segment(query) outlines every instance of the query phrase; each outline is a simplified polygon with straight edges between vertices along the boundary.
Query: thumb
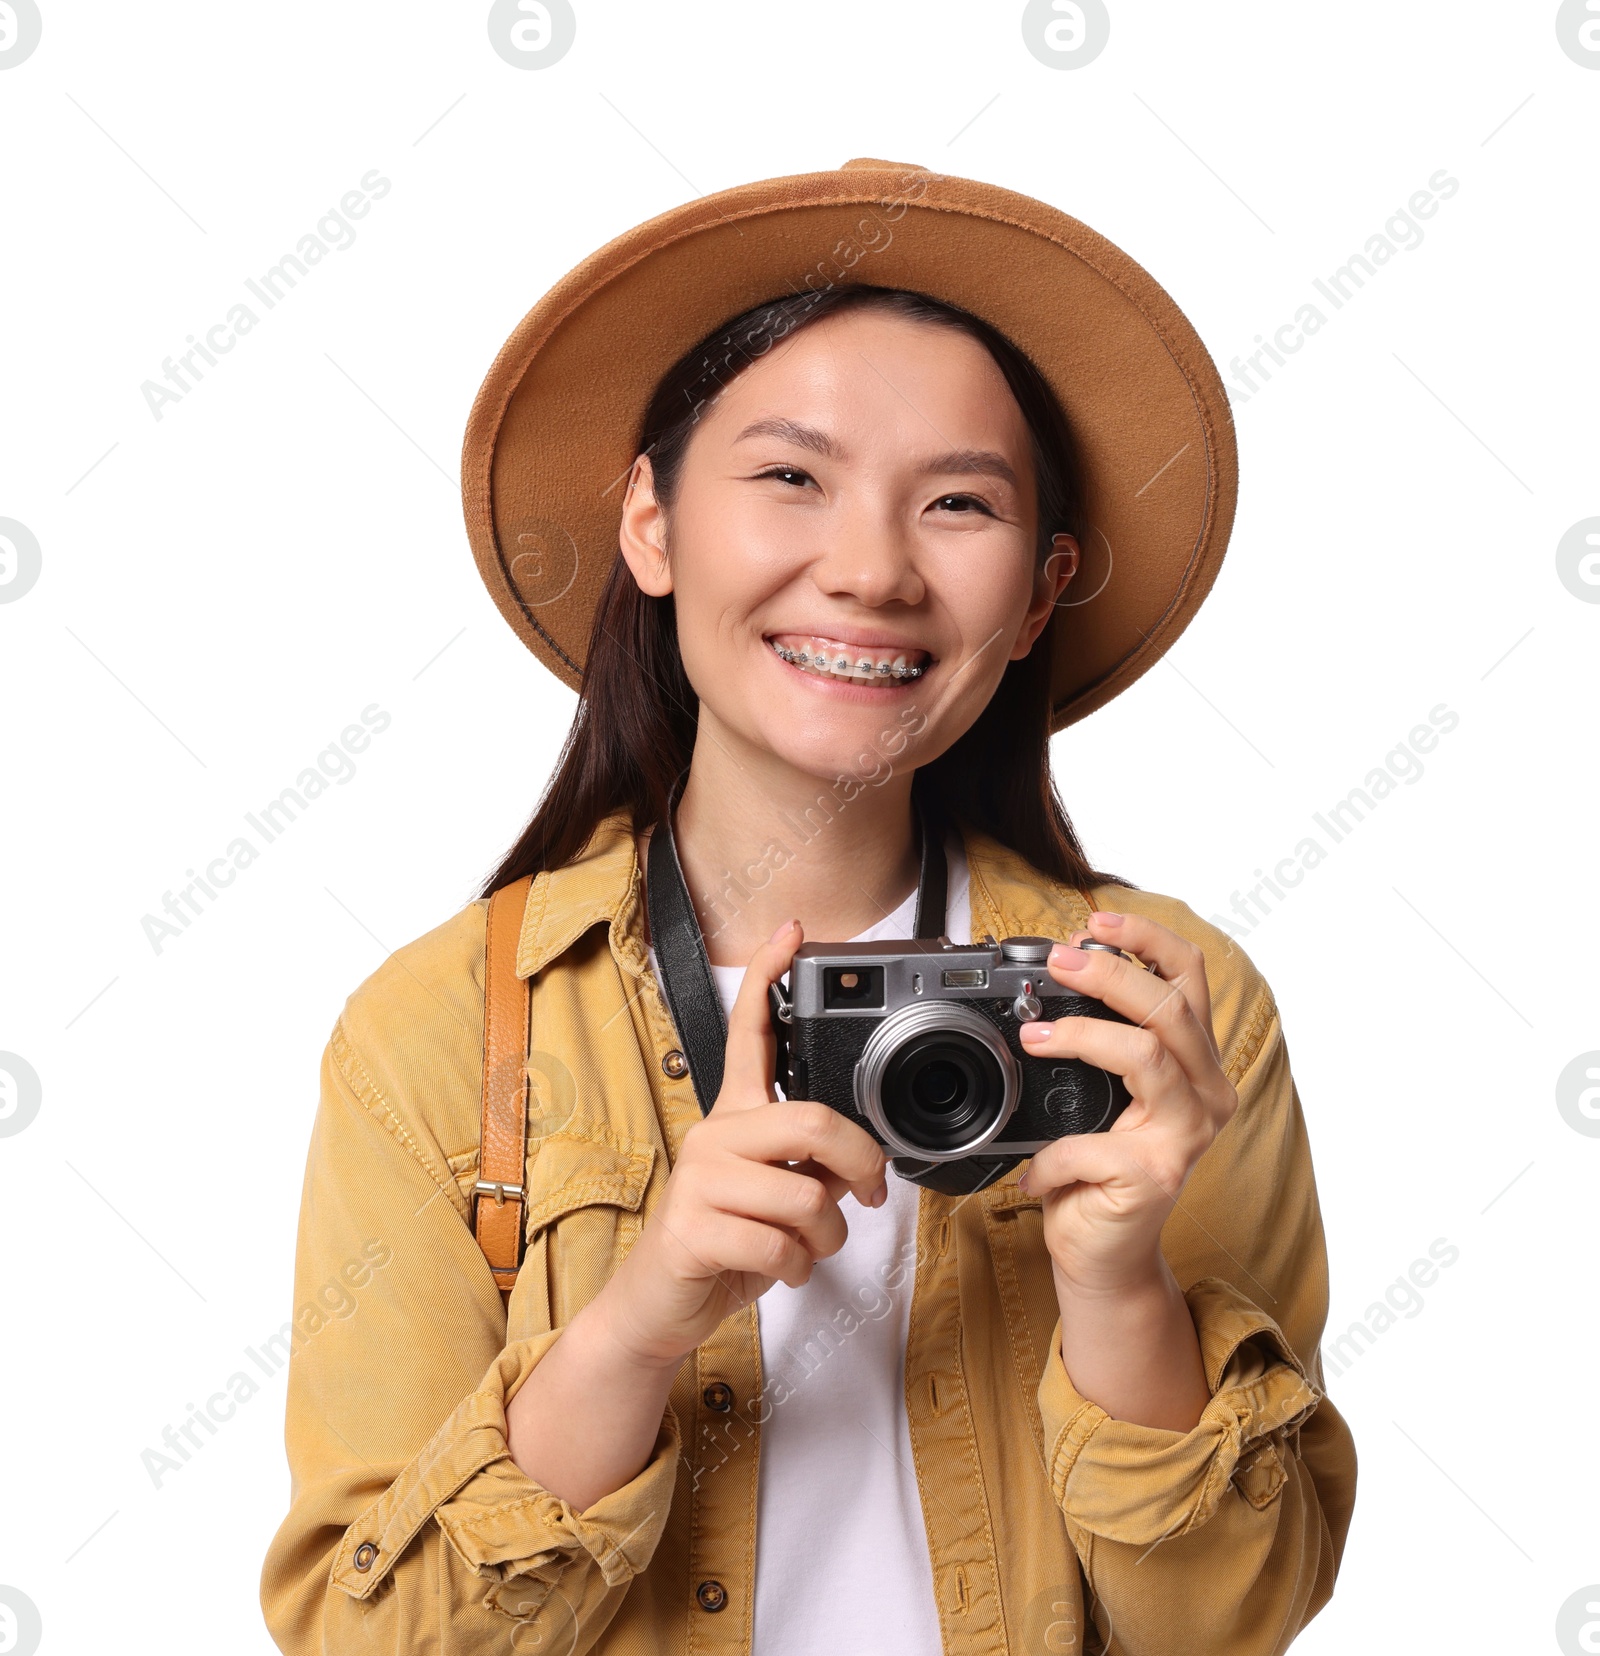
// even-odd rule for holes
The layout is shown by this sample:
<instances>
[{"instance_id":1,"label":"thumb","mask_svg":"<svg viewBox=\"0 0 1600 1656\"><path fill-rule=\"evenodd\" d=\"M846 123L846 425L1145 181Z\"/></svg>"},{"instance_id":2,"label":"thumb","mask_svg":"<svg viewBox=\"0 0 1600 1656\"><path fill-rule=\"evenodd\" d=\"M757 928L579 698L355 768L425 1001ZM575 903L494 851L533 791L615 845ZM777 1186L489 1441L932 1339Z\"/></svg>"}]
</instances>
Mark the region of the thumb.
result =
<instances>
[{"instance_id":1,"label":"thumb","mask_svg":"<svg viewBox=\"0 0 1600 1656\"><path fill-rule=\"evenodd\" d=\"M735 1108L747 1108L774 1101L773 1080L776 1050L768 996L769 989L787 970L804 936L798 920L786 921L753 955L729 1016L723 1085L715 1109L727 1101Z\"/></svg>"}]
</instances>

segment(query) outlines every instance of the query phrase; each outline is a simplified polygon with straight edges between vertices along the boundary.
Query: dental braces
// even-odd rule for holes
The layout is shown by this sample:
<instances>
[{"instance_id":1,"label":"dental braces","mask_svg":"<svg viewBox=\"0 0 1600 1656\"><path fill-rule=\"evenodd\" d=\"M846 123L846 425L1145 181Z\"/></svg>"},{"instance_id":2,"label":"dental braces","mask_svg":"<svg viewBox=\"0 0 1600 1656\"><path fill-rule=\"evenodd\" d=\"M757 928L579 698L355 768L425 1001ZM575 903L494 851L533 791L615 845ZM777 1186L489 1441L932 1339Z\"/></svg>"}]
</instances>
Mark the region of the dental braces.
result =
<instances>
[{"instance_id":1,"label":"dental braces","mask_svg":"<svg viewBox=\"0 0 1600 1656\"><path fill-rule=\"evenodd\" d=\"M817 652L814 656L805 650L795 650L773 643L772 648L785 661L801 666L813 665L841 673L854 671L899 679L919 678L926 669L921 666L896 666L886 661L874 662L865 656L853 663L843 654L831 659L823 652Z\"/></svg>"}]
</instances>

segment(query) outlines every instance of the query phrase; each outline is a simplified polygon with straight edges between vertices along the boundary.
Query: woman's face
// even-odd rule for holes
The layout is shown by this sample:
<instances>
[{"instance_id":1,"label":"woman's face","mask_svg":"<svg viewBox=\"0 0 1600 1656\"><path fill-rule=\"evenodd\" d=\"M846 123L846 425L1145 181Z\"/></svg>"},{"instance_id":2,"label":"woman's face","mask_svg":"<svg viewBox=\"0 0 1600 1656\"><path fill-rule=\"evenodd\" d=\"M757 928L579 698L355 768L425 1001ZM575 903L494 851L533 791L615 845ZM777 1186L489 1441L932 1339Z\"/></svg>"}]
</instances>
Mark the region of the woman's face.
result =
<instances>
[{"instance_id":1,"label":"woman's face","mask_svg":"<svg viewBox=\"0 0 1600 1656\"><path fill-rule=\"evenodd\" d=\"M703 415L687 446L670 515L654 501L648 458L637 460L622 523L621 548L643 590L673 596L684 666L701 703L701 728L726 746L754 748L828 784L849 773L866 782L928 762L950 747L981 713L1010 661L1028 652L1076 565L1077 545L1064 535L1042 571L1037 556L1035 481L1025 420L999 368L980 343L953 329L871 311L852 311L821 319L784 340L732 381Z\"/></svg>"}]
</instances>

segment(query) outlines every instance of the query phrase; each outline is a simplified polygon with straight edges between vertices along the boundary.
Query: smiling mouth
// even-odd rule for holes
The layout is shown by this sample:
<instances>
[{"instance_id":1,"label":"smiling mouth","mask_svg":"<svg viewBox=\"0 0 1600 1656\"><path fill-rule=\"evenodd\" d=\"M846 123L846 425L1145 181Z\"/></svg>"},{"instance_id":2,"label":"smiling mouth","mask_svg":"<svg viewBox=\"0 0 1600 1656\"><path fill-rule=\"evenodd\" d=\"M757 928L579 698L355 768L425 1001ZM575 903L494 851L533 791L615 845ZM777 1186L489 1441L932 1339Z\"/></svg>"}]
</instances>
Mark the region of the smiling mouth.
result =
<instances>
[{"instance_id":1,"label":"smiling mouth","mask_svg":"<svg viewBox=\"0 0 1600 1656\"><path fill-rule=\"evenodd\" d=\"M852 645L816 636L786 635L771 636L765 641L780 658L804 672L817 676L861 684L913 680L921 677L933 662L927 651L914 648Z\"/></svg>"}]
</instances>

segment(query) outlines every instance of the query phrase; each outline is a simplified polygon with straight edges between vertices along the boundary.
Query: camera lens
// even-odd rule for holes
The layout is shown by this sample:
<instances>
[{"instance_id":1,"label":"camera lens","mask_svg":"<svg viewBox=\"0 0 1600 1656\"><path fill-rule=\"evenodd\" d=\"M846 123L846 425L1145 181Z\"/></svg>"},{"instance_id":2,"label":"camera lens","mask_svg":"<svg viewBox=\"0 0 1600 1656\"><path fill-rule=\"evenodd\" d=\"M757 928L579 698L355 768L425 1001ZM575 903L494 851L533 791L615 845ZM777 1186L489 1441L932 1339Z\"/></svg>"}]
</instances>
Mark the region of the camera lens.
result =
<instances>
[{"instance_id":1,"label":"camera lens","mask_svg":"<svg viewBox=\"0 0 1600 1656\"><path fill-rule=\"evenodd\" d=\"M958 1032L932 1031L909 1038L886 1062L879 1088L884 1119L898 1138L925 1154L956 1151L980 1138L996 1123L1005 1100L1004 1077L992 1053L974 1039Z\"/></svg>"},{"instance_id":2,"label":"camera lens","mask_svg":"<svg viewBox=\"0 0 1600 1656\"><path fill-rule=\"evenodd\" d=\"M966 1079L959 1065L946 1059L935 1059L925 1064L913 1074L910 1083L911 1095L918 1107L926 1111L948 1110L960 1103L966 1093Z\"/></svg>"},{"instance_id":3,"label":"camera lens","mask_svg":"<svg viewBox=\"0 0 1600 1656\"><path fill-rule=\"evenodd\" d=\"M932 999L897 1007L870 1035L854 1070L853 1085L857 1108L891 1152L927 1160L956 1160L976 1152L998 1137L1016 1109L1021 1077L1015 1058L993 1022L968 1006L948 1000Z\"/></svg>"}]
</instances>

